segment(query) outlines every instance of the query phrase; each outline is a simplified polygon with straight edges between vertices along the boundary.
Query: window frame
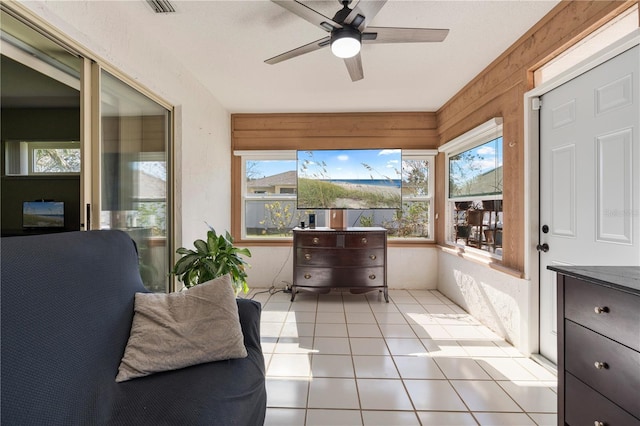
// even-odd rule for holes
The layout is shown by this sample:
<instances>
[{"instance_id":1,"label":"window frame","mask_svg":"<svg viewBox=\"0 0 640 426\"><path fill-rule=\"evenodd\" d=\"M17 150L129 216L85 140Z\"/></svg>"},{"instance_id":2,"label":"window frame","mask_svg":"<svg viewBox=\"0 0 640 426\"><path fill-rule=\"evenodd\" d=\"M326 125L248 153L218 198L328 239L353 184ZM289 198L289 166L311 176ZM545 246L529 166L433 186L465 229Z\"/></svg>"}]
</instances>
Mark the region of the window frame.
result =
<instances>
[{"instance_id":1,"label":"window frame","mask_svg":"<svg viewBox=\"0 0 640 426\"><path fill-rule=\"evenodd\" d=\"M502 137L504 144L503 121L502 117L495 117L446 143L439 147L438 151L445 154L444 186L445 192L445 223L444 236L446 244L479 254L480 255L500 260L504 257L495 253L461 244L452 240L452 233L448 225L453 222L454 209L451 206L456 202L475 201L481 198L484 200L503 200L504 205L504 185L501 194L485 195L476 195L464 197L450 197L450 157L454 156L489 142Z\"/></svg>"},{"instance_id":2,"label":"window frame","mask_svg":"<svg viewBox=\"0 0 640 426\"><path fill-rule=\"evenodd\" d=\"M274 236L255 238L247 235L246 218L246 201L251 200L259 200L267 198L271 201L295 201L297 194L253 195L247 194L246 179L246 165L248 161L273 160L297 160L297 150L279 149L271 150L236 150L232 153L234 160L239 162L240 177L238 185L234 186L232 191L239 196L240 214L240 227L239 232L240 240L244 243L264 243L269 244L292 241L292 236ZM435 194L436 158L438 151L434 149L402 149L402 159L417 160L427 160L429 165L428 194L419 196L403 196L402 201L421 202L429 202L428 231L430 238L416 237L393 237L388 242L407 243L435 243L435 227L434 223L435 211Z\"/></svg>"},{"instance_id":3,"label":"window frame","mask_svg":"<svg viewBox=\"0 0 640 426\"><path fill-rule=\"evenodd\" d=\"M428 161L429 166L428 195L418 196L402 196L402 201L404 205L405 200L413 202L429 202L429 207L428 230L429 238L417 237L394 237L389 241L408 242L415 241L433 243L435 242L435 228L434 224L435 212L435 187L436 165L436 156L438 151L434 149L421 150L411 149L402 149L402 161L409 160L424 160Z\"/></svg>"}]
</instances>

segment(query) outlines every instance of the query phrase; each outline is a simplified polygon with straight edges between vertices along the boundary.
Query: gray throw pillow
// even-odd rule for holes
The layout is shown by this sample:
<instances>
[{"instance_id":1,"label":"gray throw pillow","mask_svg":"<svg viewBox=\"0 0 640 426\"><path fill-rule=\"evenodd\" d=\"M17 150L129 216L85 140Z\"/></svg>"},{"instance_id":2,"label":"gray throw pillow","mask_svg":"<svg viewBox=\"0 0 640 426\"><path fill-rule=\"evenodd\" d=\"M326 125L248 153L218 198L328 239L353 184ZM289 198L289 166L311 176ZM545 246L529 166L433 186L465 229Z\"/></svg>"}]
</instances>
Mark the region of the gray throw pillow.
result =
<instances>
[{"instance_id":1,"label":"gray throw pillow","mask_svg":"<svg viewBox=\"0 0 640 426\"><path fill-rule=\"evenodd\" d=\"M229 274L182 291L168 294L136 293L135 297L134 316L130 336L115 381L119 382L160 372L177 369L206 362L246 357L247 353L239 320L237 305Z\"/></svg>"}]
</instances>

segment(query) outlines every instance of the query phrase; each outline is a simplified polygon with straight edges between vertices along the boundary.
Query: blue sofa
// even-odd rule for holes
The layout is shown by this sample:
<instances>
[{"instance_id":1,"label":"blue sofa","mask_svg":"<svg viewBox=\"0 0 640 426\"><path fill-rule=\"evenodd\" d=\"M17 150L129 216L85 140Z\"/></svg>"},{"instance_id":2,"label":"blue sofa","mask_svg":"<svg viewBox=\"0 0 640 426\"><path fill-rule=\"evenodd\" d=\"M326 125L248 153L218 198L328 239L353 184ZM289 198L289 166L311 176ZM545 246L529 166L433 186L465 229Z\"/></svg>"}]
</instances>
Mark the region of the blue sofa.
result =
<instances>
[{"instance_id":1,"label":"blue sofa","mask_svg":"<svg viewBox=\"0 0 640 426\"><path fill-rule=\"evenodd\" d=\"M266 409L265 370L259 335L260 303L238 298L239 314L248 358L207 363L118 383L115 378L129 336L133 315L134 293L146 291L140 279L136 250L131 239L121 231L90 231L36 236L1 238L1 422L9 425L263 425Z\"/></svg>"}]
</instances>

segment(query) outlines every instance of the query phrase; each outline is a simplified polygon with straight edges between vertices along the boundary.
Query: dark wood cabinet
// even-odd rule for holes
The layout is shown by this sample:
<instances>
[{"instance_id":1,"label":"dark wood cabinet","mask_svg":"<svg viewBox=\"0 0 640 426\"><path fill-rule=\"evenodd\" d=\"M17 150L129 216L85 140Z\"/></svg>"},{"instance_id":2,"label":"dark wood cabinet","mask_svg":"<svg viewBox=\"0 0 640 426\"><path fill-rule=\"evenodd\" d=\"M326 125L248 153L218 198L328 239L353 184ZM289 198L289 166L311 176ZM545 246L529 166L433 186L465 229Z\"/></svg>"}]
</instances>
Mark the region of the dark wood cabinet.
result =
<instances>
[{"instance_id":1,"label":"dark wood cabinet","mask_svg":"<svg viewBox=\"0 0 640 426\"><path fill-rule=\"evenodd\" d=\"M348 228L344 230L336 230L328 228L304 229L297 228L293 230L294 269L293 273L292 302L298 290L303 290L327 293L333 288L348 288L353 294L376 290L382 291L388 303L387 270L387 232L385 228L369 227L366 228Z\"/></svg>"},{"instance_id":2,"label":"dark wood cabinet","mask_svg":"<svg viewBox=\"0 0 640 426\"><path fill-rule=\"evenodd\" d=\"M549 270L557 271L558 318L558 425L628 426L640 425L640 267L590 267L550 266Z\"/></svg>"}]
</instances>

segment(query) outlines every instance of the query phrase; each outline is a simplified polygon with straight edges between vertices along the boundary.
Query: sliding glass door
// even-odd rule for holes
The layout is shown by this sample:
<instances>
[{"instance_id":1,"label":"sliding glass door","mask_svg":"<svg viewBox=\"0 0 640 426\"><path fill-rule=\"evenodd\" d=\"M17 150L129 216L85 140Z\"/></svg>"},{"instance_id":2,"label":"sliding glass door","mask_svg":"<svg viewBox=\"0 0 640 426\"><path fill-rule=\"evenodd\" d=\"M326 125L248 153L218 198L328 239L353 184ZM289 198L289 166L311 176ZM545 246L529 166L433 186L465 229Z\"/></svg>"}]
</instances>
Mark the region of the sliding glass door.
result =
<instances>
[{"instance_id":1,"label":"sliding glass door","mask_svg":"<svg viewBox=\"0 0 640 426\"><path fill-rule=\"evenodd\" d=\"M164 291L168 290L171 252L169 241L171 217L169 166L169 145L171 125L171 111L123 82L105 70L100 70L100 147L98 151L100 159L100 181L99 198L100 212L99 229L118 229L127 232L137 244L139 254L141 275L146 287L153 291Z\"/></svg>"},{"instance_id":2,"label":"sliding glass door","mask_svg":"<svg viewBox=\"0 0 640 426\"><path fill-rule=\"evenodd\" d=\"M142 280L150 291L164 292L171 289L169 273L172 263L172 176L170 162L172 147L172 107L108 65L91 57L91 53L52 28L34 23L12 8L13 4L2 2L0 6L0 56L2 125L0 129L1 197L1 227L3 236L53 232L104 229L118 229L128 233L137 244ZM25 227L23 205L37 200L54 202L64 205L63 219L54 226L44 224L35 229Z\"/></svg>"}]
</instances>

